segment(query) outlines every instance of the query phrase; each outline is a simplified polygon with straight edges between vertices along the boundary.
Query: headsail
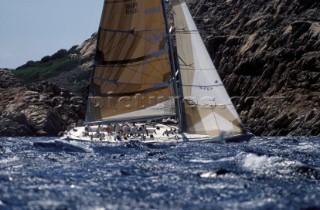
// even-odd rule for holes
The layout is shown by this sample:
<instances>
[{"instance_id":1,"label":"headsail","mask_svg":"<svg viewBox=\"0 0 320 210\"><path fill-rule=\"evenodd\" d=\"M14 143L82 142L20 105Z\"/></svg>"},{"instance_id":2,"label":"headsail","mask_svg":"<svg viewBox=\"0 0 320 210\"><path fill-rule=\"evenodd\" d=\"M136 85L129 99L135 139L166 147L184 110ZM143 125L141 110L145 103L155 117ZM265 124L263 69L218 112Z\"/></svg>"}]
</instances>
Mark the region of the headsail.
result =
<instances>
[{"instance_id":1,"label":"headsail","mask_svg":"<svg viewBox=\"0 0 320 210\"><path fill-rule=\"evenodd\" d=\"M241 121L226 91L202 40L187 6L184 0L172 0L172 7L174 16L177 50L179 57L180 71L182 83L180 87L183 93L184 103L183 102L186 128L186 133L194 133L215 136L217 136L224 132L231 134L238 134L243 132Z\"/></svg>"},{"instance_id":2,"label":"headsail","mask_svg":"<svg viewBox=\"0 0 320 210\"><path fill-rule=\"evenodd\" d=\"M105 0L98 36L95 64L89 95L86 117L86 122L101 122L134 121L158 118L175 115L173 84L167 38L168 37L163 10L163 6L161 1L140 0L127 0L123 1Z\"/></svg>"}]
</instances>

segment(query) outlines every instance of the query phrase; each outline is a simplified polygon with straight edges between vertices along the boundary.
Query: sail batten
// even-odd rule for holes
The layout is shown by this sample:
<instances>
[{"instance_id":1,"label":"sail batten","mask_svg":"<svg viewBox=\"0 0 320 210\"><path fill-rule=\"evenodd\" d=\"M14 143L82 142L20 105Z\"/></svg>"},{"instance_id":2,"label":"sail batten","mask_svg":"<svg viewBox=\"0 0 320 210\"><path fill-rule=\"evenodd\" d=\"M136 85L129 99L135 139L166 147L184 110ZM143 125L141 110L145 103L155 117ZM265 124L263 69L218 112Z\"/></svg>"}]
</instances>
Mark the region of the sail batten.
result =
<instances>
[{"instance_id":1,"label":"sail batten","mask_svg":"<svg viewBox=\"0 0 320 210\"><path fill-rule=\"evenodd\" d=\"M118 60L104 61L98 64L103 65L114 65L119 64L117 65L126 64L135 63L140 61L144 61L154 57L159 57L157 56L168 54L167 50L160 50L147 55L145 55L141 57L134 58L123 60Z\"/></svg>"},{"instance_id":2,"label":"sail batten","mask_svg":"<svg viewBox=\"0 0 320 210\"><path fill-rule=\"evenodd\" d=\"M95 61L96 65L92 76L86 115L86 120L88 123L97 122L107 122L132 121L144 119L151 119L172 116L176 115L175 110L173 84L171 73L170 59L165 20L161 1L139 0L130 0L122 1L106 0L104 6L98 33L98 40Z\"/></svg>"}]
</instances>

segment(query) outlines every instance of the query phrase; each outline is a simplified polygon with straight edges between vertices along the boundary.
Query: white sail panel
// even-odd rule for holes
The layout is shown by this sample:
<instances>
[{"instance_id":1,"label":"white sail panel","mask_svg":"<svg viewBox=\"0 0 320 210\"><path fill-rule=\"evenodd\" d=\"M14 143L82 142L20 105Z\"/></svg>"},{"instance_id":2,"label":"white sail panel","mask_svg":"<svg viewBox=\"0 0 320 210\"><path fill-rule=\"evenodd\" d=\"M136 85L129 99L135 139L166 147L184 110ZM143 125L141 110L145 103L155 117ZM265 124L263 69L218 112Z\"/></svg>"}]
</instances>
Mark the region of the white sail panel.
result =
<instances>
[{"instance_id":1,"label":"white sail panel","mask_svg":"<svg viewBox=\"0 0 320 210\"><path fill-rule=\"evenodd\" d=\"M126 105L121 107L122 106L117 103L117 107L112 110L117 110L115 114L104 115L100 117L94 118L96 119L96 123L99 123L99 121L104 122L129 122L144 121L152 119L158 119L162 118L166 116L168 117L172 116L175 112L174 102L173 98L168 100L161 103L158 103L152 106L148 106L147 108L141 108L140 110L134 107L130 107L130 103L126 103ZM123 98L122 100L126 101L130 100L130 98Z\"/></svg>"},{"instance_id":2,"label":"white sail panel","mask_svg":"<svg viewBox=\"0 0 320 210\"><path fill-rule=\"evenodd\" d=\"M88 105L87 109L90 110L90 114L86 114L86 119L87 123L93 123L105 121L106 122L119 122L138 121L152 119L157 119L162 117L167 117L175 115L174 99L172 96L173 92L170 92L168 88L162 88L164 89L152 90L148 93L138 94L140 93L129 95L129 94L118 96L118 93L110 93L107 97L106 95L98 96L89 95ZM127 118L124 117L127 115Z\"/></svg>"},{"instance_id":3,"label":"white sail panel","mask_svg":"<svg viewBox=\"0 0 320 210\"><path fill-rule=\"evenodd\" d=\"M186 132L191 133L204 134L216 136L223 132L234 134L240 134L243 130L241 121L229 97L203 42L187 6L183 0L172 0L172 6L174 17L176 36L176 41L180 67L182 83L181 87L184 99L184 113L186 120Z\"/></svg>"}]
</instances>

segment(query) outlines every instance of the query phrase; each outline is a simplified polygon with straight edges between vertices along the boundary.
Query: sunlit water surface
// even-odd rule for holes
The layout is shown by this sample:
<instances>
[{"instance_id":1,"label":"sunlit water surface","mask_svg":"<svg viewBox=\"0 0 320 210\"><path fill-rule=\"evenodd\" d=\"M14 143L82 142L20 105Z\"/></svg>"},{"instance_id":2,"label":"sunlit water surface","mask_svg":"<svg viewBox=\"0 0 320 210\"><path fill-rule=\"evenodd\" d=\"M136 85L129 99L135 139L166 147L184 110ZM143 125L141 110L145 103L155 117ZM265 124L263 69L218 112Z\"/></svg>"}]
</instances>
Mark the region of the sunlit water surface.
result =
<instances>
[{"instance_id":1,"label":"sunlit water surface","mask_svg":"<svg viewBox=\"0 0 320 210\"><path fill-rule=\"evenodd\" d=\"M320 138L298 137L278 137L276 138L255 138L248 143L192 143L160 144L150 145L137 142L112 144L100 143L78 143L68 146L55 143L52 138L0 138L0 209L131 209L309 209L320 208Z\"/></svg>"}]
</instances>

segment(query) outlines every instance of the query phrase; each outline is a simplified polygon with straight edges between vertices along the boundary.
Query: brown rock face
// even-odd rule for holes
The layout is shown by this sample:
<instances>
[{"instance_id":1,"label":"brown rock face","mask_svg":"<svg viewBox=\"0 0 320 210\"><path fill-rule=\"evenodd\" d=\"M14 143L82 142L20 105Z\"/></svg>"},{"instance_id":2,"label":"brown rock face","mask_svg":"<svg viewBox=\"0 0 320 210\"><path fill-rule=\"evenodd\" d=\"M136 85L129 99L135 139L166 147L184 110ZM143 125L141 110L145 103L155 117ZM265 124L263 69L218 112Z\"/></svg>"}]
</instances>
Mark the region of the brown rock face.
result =
<instances>
[{"instance_id":1,"label":"brown rock face","mask_svg":"<svg viewBox=\"0 0 320 210\"><path fill-rule=\"evenodd\" d=\"M60 132L65 130L67 126L73 123L81 123L84 118L85 106L82 97L77 97L71 94L67 91L58 87L54 84L47 82L43 82L39 84L30 85L26 87L12 87L5 89L0 89L2 94L0 100L0 136L57 136Z\"/></svg>"},{"instance_id":2,"label":"brown rock face","mask_svg":"<svg viewBox=\"0 0 320 210\"><path fill-rule=\"evenodd\" d=\"M1 69L0 67L0 88L16 87L17 86L21 85L21 81L13 76L12 71L13 70L5 69Z\"/></svg>"},{"instance_id":3,"label":"brown rock face","mask_svg":"<svg viewBox=\"0 0 320 210\"><path fill-rule=\"evenodd\" d=\"M319 111L320 103L320 20L318 15L320 11L320 2L316 1L290 0L203 0L189 0L188 3L195 20L207 45L209 51L229 93L233 98L238 111L247 127L256 135L320 135L320 115Z\"/></svg>"}]
</instances>

